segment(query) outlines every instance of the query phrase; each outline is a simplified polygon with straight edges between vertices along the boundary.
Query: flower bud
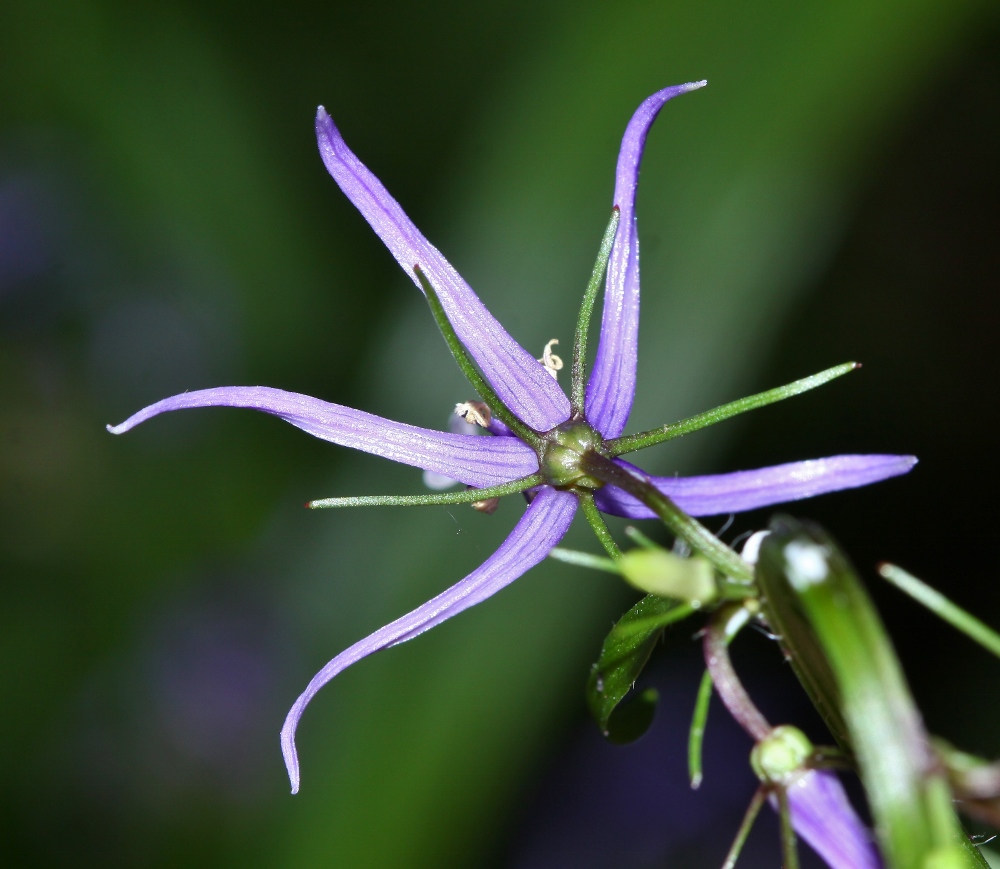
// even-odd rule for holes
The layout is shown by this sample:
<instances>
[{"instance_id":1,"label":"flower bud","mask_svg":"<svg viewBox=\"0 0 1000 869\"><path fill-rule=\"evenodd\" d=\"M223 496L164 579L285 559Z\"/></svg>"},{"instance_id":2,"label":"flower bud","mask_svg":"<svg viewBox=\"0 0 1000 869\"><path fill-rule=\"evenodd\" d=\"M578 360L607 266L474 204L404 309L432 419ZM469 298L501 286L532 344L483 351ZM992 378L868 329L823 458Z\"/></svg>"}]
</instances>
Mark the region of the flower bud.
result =
<instances>
[{"instance_id":1,"label":"flower bud","mask_svg":"<svg viewBox=\"0 0 1000 869\"><path fill-rule=\"evenodd\" d=\"M699 556L684 558L663 549L635 549L623 554L618 562L619 569L628 582L643 591L663 597L676 598L697 606L709 603L717 597L718 591L713 567L707 560Z\"/></svg>"}]
</instances>

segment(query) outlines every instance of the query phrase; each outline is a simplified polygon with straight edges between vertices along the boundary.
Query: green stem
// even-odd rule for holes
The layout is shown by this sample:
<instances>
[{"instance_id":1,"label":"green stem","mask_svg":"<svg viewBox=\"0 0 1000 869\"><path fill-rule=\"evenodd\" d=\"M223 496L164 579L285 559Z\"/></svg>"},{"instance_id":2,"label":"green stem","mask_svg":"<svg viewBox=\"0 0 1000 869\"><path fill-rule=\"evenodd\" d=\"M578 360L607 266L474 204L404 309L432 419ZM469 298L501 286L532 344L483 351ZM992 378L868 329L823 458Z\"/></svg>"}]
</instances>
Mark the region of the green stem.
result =
<instances>
[{"instance_id":1,"label":"green stem","mask_svg":"<svg viewBox=\"0 0 1000 869\"><path fill-rule=\"evenodd\" d=\"M707 669L703 675L699 687L689 732L688 749L688 756L689 776L692 789L698 789L703 779L702 766L702 753L703 743L713 686L711 674Z\"/></svg>"},{"instance_id":2,"label":"green stem","mask_svg":"<svg viewBox=\"0 0 1000 869\"><path fill-rule=\"evenodd\" d=\"M617 464L593 451L586 451L579 464L584 473L607 484L613 485L629 493L654 512L676 536L681 537L696 551L703 555L725 575L737 581L750 584L754 578L751 569L736 552L721 542L697 521L683 512L665 495L657 489L646 479L640 479Z\"/></svg>"},{"instance_id":3,"label":"green stem","mask_svg":"<svg viewBox=\"0 0 1000 869\"><path fill-rule=\"evenodd\" d=\"M602 279L605 273L620 219L620 210L616 204L604 234L591 277L586 288L578 319L575 335L571 374L571 407L574 416L584 417L586 388L585 375L588 337L591 318Z\"/></svg>"},{"instance_id":4,"label":"green stem","mask_svg":"<svg viewBox=\"0 0 1000 869\"><path fill-rule=\"evenodd\" d=\"M806 392L842 376L860 367L860 363L850 362L839 365L789 384L734 401L681 421L644 432L609 440L606 445L613 457L648 447L681 436L741 414Z\"/></svg>"},{"instance_id":5,"label":"green stem","mask_svg":"<svg viewBox=\"0 0 1000 869\"><path fill-rule=\"evenodd\" d=\"M518 480L490 487L469 489L459 492L403 496L383 495L334 497L314 500L305 505L311 509L345 507L376 506L416 506L473 503L479 501L521 492L544 483L544 477L540 474L534 474Z\"/></svg>"},{"instance_id":6,"label":"green stem","mask_svg":"<svg viewBox=\"0 0 1000 869\"><path fill-rule=\"evenodd\" d=\"M577 497L585 517L601 544L612 559L618 559L621 555L621 551L608 528L605 519L596 506L593 493L588 491L577 492Z\"/></svg>"},{"instance_id":7,"label":"green stem","mask_svg":"<svg viewBox=\"0 0 1000 869\"><path fill-rule=\"evenodd\" d=\"M892 564L883 564L878 567L880 575L901 590L922 604L944 620L995 655L1000 656L1000 635L980 620L956 605L939 592L902 569Z\"/></svg>"},{"instance_id":8,"label":"green stem","mask_svg":"<svg viewBox=\"0 0 1000 869\"><path fill-rule=\"evenodd\" d=\"M755 821L766 799L766 788L762 785L756 791L749 805L739 829L723 865L722 869L734 869L740 854Z\"/></svg>"},{"instance_id":9,"label":"green stem","mask_svg":"<svg viewBox=\"0 0 1000 869\"><path fill-rule=\"evenodd\" d=\"M471 357L454 330L446 314L435 290L419 265L415 265L413 269L423 289L435 320L452 354L463 373L484 402L488 405L493 413L520 439L534 448L538 448L543 444L539 434L527 426L505 406L476 367Z\"/></svg>"}]
</instances>

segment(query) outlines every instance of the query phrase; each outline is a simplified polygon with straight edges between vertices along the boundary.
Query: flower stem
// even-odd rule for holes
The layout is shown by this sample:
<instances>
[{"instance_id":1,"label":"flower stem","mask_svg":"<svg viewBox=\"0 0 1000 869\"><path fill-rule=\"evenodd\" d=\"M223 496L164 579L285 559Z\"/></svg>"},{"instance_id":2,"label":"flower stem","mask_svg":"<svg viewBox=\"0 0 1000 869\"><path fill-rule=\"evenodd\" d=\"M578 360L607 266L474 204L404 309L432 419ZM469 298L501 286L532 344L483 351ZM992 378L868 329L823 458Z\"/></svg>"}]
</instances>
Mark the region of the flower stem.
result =
<instances>
[{"instance_id":1,"label":"flower stem","mask_svg":"<svg viewBox=\"0 0 1000 869\"><path fill-rule=\"evenodd\" d=\"M527 426L508 408L504 405L495 392L475 366L471 357L454 330L432 285L418 263L413 269L424 291L433 316L452 354L463 373L484 402L488 405L493 413L520 439L534 448L539 449L542 442L539 434Z\"/></svg>"},{"instance_id":2,"label":"flower stem","mask_svg":"<svg viewBox=\"0 0 1000 869\"><path fill-rule=\"evenodd\" d=\"M648 447L692 432L735 416L806 392L842 376L860 367L860 363L848 362L782 386L737 400L681 421L644 432L609 440L606 445L613 457Z\"/></svg>"},{"instance_id":3,"label":"flower stem","mask_svg":"<svg viewBox=\"0 0 1000 869\"><path fill-rule=\"evenodd\" d=\"M1000 656L1000 635L980 620L956 605L939 592L902 569L892 564L883 564L878 567L880 575L901 590L909 595L944 620L995 655Z\"/></svg>"},{"instance_id":4,"label":"flower stem","mask_svg":"<svg viewBox=\"0 0 1000 869\"><path fill-rule=\"evenodd\" d=\"M742 605L734 604L719 609L712 618L705 630L703 645L705 661L713 683L727 709L746 732L759 742L771 733L772 727L750 698L735 672L728 651L728 646L732 639L750 620L752 612Z\"/></svg>"},{"instance_id":5,"label":"flower stem","mask_svg":"<svg viewBox=\"0 0 1000 869\"><path fill-rule=\"evenodd\" d=\"M620 208L616 205L613 209L612 215L603 237L591 277L586 288L578 319L575 335L571 375L571 405L573 415L583 417L585 409L585 396L586 392L585 375L588 336L591 318L602 279L605 273L620 219Z\"/></svg>"},{"instance_id":6,"label":"flower stem","mask_svg":"<svg viewBox=\"0 0 1000 869\"><path fill-rule=\"evenodd\" d=\"M341 507L377 506L416 506L470 503L521 492L544 483L542 474L534 474L514 481L490 487L468 489L459 492L404 496L383 495L334 497L310 501L305 505L311 509Z\"/></svg>"},{"instance_id":7,"label":"flower stem","mask_svg":"<svg viewBox=\"0 0 1000 869\"><path fill-rule=\"evenodd\" d=\"M669 498L657 489L646 479L639 478L604 456L592 451L587 451L580 460L581 469L588 475L628 492L653 511L675 535L682 538L695 550L712 562L721 573L737 581L749 584L753 579L751 568L737 553L720 541L700 523L680 510Z\"/></svg>"},{"instance_id":8,"label":"flower stem","mask_svg":"<svg viewBox=\"0 0 1000 869\"><path fill-rule=\"evenodd\" d=\"M584 515L601 544L612 559L618 559L621 555L621 551L608 528L603 516L596 506L593 494L588 491L581 491L577 496Z\"/></svg>"}]
</instances>

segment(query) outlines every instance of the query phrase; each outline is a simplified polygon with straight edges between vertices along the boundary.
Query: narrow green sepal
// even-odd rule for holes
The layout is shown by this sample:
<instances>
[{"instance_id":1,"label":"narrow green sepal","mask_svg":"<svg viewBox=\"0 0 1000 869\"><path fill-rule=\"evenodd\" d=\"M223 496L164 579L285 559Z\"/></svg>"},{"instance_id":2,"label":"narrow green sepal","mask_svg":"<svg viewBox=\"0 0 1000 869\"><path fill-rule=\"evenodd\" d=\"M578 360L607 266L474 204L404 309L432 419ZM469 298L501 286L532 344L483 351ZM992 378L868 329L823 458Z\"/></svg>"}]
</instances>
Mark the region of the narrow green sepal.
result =
<instances>
[{"instance_id":1,"label":"narrow green sepal","mask_svg":"<svg viewBox=\"0 0 1000 869\"><path fill-rule=\"evenodd\" d=\"M664 548L643 533L637 528L633 526L628 526L624 529L624 533L637 545L645 549L656 550Z\"/></svg>"},{"instance_id":2,"label":"narrow green sepal","mask_svg":"<svg viewBox=\"0 0 1000 869\"><path fill-rule=\"evenodd\" d=\"M648 431L609 440L606 445L612 457L641 449L679 437L738 415L807 392L842 376L860 367L860 363L848 362L785 385L734 401L681 421Z\"/></svg>"},{"instance_id":3,"label":"narrow green sepal","mask_svg":"<svg viewBox=\"0 0 1000 869\"><path fill-rule=\"evenodd\" d=\"M691 789L698 789L703 779L702 762L702 755L704 736L713 688L713 684L710 671L706 670L700 682L689 732L688 747L688 766Z\"/></svg>"},{"instance_id":4,"label":"narrow green sepal","mask_svg":"<svg viewBox=\"0 0 1000 869\"><path fill-rule=\"evenodd\" d=\"M575 334L571 374L571 405L573 415L583 417L585 412L587 345L591 318L602 279L605 274L620 220L620 210L617 205L613 209L612 216L605 231L591 277L588 283L580 310Z\"/></svg>"},{"instance_id":5,"label":"narrow green sepal","mask_svg":"<svg viewBox=\"0 0 1000 869\"><path fill-rule=\"evenodd\" d=\"M729 852L723 864L722 869L735 869L740 854L755 821L767 797L767 790L763 787L759 787L752 799L745 814Z\"/></svg>"},{"instance_id":6,"label":"narrow green sepal","mask_svg":"<svg viewBox=\"0 0 1000 869\"><path fill-rule=\"evenodd\" d=\"M947 622L996 656L1000 657L1000 634L974 616L952 602L940 592L895 565L884 563L879 566L879 572L882 577L926 607L943 620Z\"/></svg>"},{"instance_id":7,"label":"narrow green sepal","mask_svg":"<svg viewBox=\"0 0 1000 869\"><path fill-rule=\"evenodd\" d=\"M620 575L617 561L610 558L595 555L585 552L556 547L549 552L549 558L565 563Z\"/></svg>"},{"instance_id":8,"label":"narrow green sepal","mask_svg":"<svg viewBox=\"0 0 1000 869\"><path fill-rule=\"evenodd\" d=\"M415 265L413 269L423 289L433 316L456 362L472 386L494 414L523 441L534 447L540 446L541 440L538 433L523 423L510 409L506 407L476 367L471 357L451 325L435 290L419 265Z\"/></svg>"},{"instance_id":9,"label":"narrow green sepal","mask_svg":"<svg viewBox=\"0 0 1000 869\"><path fill-rule=\"evenodd\" d=\"M305 506L311 509L370 506L421 506L471 503L521 492L544 483L543 475L535 474L515 481L490 487L468 489L458 492L401 496L387 495L334 497L310 501Z\"/></svg>"}]
</instances>

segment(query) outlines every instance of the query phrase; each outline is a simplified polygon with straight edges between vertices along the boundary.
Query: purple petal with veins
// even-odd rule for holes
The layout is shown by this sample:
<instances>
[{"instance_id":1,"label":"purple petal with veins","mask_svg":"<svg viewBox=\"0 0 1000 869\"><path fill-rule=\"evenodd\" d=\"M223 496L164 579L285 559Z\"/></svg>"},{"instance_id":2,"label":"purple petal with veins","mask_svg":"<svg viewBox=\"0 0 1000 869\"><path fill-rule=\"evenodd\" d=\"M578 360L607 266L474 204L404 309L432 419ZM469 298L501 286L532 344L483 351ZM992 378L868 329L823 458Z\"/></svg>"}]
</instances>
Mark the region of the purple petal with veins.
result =
<instances>
[{"instance_id":1,"label":"purple petal with veins","mask_svg":"<svg viewBox=\"0 0 1000 869\"><path fill-rule=\"evenodd\" d=\"M326 111L320 106L315 120L320 153L328 170L343 191L376 232L410 278L420 288L412 266L419 265L434 288L455 331L505 405L526 424L537 431L545 431L566 420L570 410L568 399L553 378L537 360L514 340L486 308L471 288L435 247L422 235L382 184L350 150Z\"/></svg>"},{"instance_id":2,"label":"purple petal with veins","mask_svg":"<svg viewBox=\"0 0 1000 869\"><path fill-rule=\"evenodd\" d=\"M455 585L410 613L376 631L339 654L317 673L289 711L281 732L281 743L293 793L298 791L300 781L295 732L305 707L322 687L344 669L376 651L407 641L461 612L489 598L545 558L568 530L578 504L574 495L545 487L537 495L504 543L481 566Z\"/></svg>"},{"instance_id":3,"label":"purple petal with veins","mask_svg":"<svg viewBox=\"0 0 1000 869\"><path fill-rule=\"evenodd\" d=\"M428 470L476 487L496 485L535 473L538 469L536 454L530 447L514 437L499 438L444 433L399 423L365 412L300 394L267 387L220 387L180 394L160 401L141 410L117 426L107 426L110 433L121 434L159 413L182 409L221 406L253 409L277 416L318 438Z\"/></svg>"},{"instance_id":4,"label":"purple petal with veins","mask_svg":"<svg viewBox=\"0 0 1000 869\"><path fill-rule=\"evenodd\" d=\"M786 787L793 828L832 869L881 869L883 864L869 832L852 807L837 774L828 770L805 770ZM771 797L772 806L777 807L777 799Z\"/></svg>"},{"instance_id":5,"label":"purple petal with veins","mask_svg":"<svg viewBox=\"0 0 1000 869\"><path fill-rule=\"evenodd\" d=\"M918 462L914 456L882 455L842 455L726 474L685 477L649 477L655 486L674 501L681 509L693 516L707 516L741 512L878 482L907 472ZM633 497L617 488L605 487L596 493L597 506L604 512L633 519L655 518L655 514ZM616 461L644 477L642 470L621 460Z\"/></svg>"},{"instance_id":6,"label":"purple petal with veins","mask_svg":"<svg viewBox=\"0 0 1000 869\"><path fill-rule=\"evenodd\" d=\"M618 158L614 203L620 210L620 222L608 266L600 339L586 394L587 417L591 424L607 438L618 437L624 429L629 416L635 392L639 319L639 265L635 207L635 197L641 160L649 128L666 102L678 95L703 87L707 82L702 81L666 88L647 98L635 112L626 129Z\"/></svg>"}]
</instances>

